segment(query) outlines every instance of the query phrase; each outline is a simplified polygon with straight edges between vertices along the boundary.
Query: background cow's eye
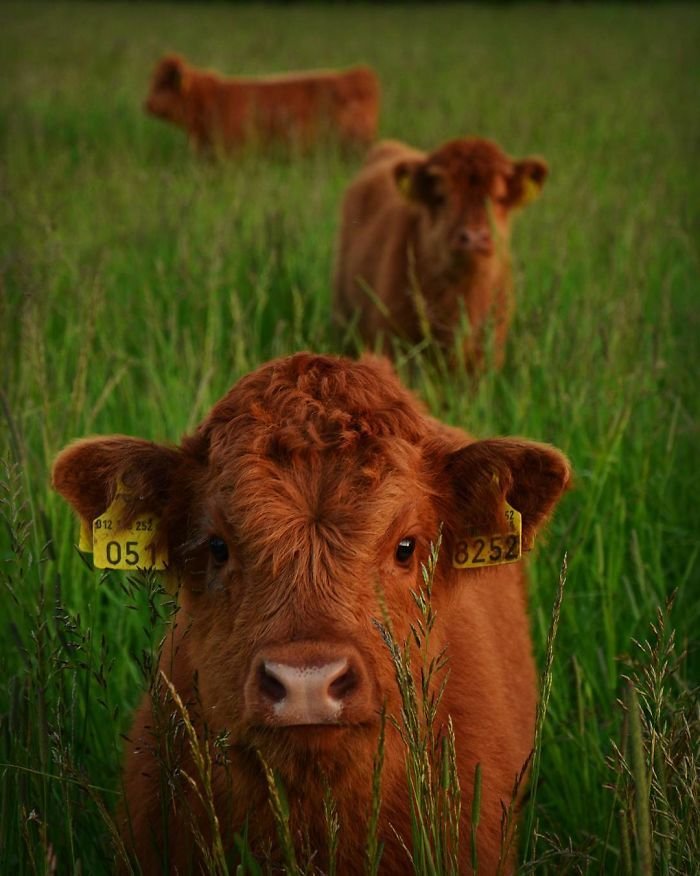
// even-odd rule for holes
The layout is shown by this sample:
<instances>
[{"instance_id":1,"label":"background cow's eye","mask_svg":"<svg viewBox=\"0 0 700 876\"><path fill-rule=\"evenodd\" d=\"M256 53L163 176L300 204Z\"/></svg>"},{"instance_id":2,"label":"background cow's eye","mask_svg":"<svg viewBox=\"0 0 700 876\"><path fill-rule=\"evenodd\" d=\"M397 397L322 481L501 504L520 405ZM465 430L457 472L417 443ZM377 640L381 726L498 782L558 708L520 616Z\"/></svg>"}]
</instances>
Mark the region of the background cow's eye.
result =
<instances>
[{"instance_id":1,"label":"background cow's eye","mask_svg":"<svg viewBox=\"0 0 700 876\"><path fill-rule=\"evenodd\" d=\"M406 563L410 558L414 552L415 548L415 539L410 537L406 537L400 540L396 548L395 556L397 561L400 563Z\"/></svg>"},{"instance_id":2,"label":"background cow's eye","mask_svg":"<svg viewBox=\"0 0 700 876\"><path fill-rule=\"evenodd\" d=\"M224 540L216 536L212 536L209 540L209 548L212 556L215 563L220 565L226 562L229 554L227 545Z\"/></svg>"}]
</instances>

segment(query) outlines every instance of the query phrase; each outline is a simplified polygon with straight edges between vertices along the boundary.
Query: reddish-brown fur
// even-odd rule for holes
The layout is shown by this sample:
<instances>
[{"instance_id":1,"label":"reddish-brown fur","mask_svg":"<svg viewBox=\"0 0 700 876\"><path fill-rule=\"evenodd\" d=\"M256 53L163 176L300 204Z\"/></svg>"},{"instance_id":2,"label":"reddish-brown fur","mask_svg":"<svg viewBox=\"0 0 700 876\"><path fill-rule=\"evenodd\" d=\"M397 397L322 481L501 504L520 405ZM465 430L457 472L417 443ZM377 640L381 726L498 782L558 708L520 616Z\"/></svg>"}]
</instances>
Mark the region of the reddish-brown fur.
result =
<instances>
[{"instance_id":1,"label":"reddish-brown fur","mask_svg":"<svg viewBox=\"0 0 700 876\"><path fill-rule=\"evenodd\" d=\"M399 717L400 701L390 657L372 621L383 616L377 595L381 590L398 640L406 638L417 611L411 595L421 581L420 565L443 523L443 542L432 595L438 621L429 640L432 654L447 646L451 669L438 720L442 727L452 715L463 800L461 872L468 872L470 805L475 764L482 765L483 788L478 836L480 873L495 874L499 856L501 813L532 746L536 693L522 562L475 571L454 569L450 561L456 540L467 532L499 532L504 497L523 514L523 542L527 548L568 483L569 464L555 448L518 439L479 440L430 418L412 395L402 387L386 361L369 357L358 362L303 353L268 363L240 380L178 448L120 436L82 440L66 448L55 461L52 483L87 522L106 509L120 480L132 498L130 512L157 511L170 550L171 572L181 583L180 606L159 665L190 709L199 736L228 732L230 767L214 766L214 793L219 821L228 843L250 813L249 838L255 850L275 849L274 830L257 749L282 778L290 800L293 831L305 826L322 868L326 845L322 806L325 781L330 784L341 822L338 873L361 873L381 706ZM175 707L163 691L147 695L138 711L126 754L124 838L146 872L186 872L192 861L199 868L188 812L200 813L199 829L209 837L209 826L182 772L197 776L185 739L167 749L160 735ZM264 714L253 690L260 658L315 666L341 652L356 667L341 723L281 727ZM403 874L410 868L394 829L410 846L410 821L402 742L388 724L379 835L385 844L382 873ZM230 557L218 566L208 547L212 535L225 539ZM416 551L404 565L396 559L396 544L407 535L415 539Z\"/></svg>"},{"instance_id":2,"label":"reddish-brown fur","mask_svg":"<svg viewBox=\"0 0 700 876\"><path fill-rule=\"evenodd\" d=\"M369 145L375 139L379 109L379 84L375 73L370 68L361 66L342 71L312 71L257 78L224 78L212 72L194 68L178 55L168 55L161 59L154 70L150 92L145 104L147 111L179 126L187 132L194 148L201 152L231 151L248 144L265 146L275 143L305 149L325 135L335 136L342 144L353 147Z\"/></svg>"},{"instance_id":3,"label":"reddish-brown fur","mask_svg":"<svg viewBox=\"0 0 700 876\"><path fill-rule=\"evenodd\" d=\"M396 141L381 141L371 151L362 169L345 193L336 259L334 312L341 325L355 322L363 341L373 347L380 341L385 352L392 352L392 335L414 344L430 336L451 354L455 332L465 315L471 328L462 349L467 367L478 369L484 365L486 332L490 321L493 326L493 362L500 367L512 310L512 286L509 249L509 226L512 209L523 205L545 181L548 166L540 158L511 159L493 142L478 138L452 140L428 155Z\"/></svg>"}]
</instances>

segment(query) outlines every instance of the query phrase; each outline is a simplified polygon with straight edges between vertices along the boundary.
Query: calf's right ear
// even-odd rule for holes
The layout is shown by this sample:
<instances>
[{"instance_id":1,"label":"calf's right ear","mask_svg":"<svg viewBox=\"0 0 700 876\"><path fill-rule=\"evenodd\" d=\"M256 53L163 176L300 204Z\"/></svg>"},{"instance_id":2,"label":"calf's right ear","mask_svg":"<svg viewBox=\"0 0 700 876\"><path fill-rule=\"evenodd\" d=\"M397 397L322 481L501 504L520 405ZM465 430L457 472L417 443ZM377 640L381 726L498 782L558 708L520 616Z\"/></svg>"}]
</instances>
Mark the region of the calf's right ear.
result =
<instances>
[{"instance_id":1,"label":"calf's right ear","mask_svg":"<svg viewBox=\"0 0 700 876\"><path fill-rule=\"evenodd\" d=\"M440 168L424 159L410 159L399 162L394 169L394 178L398 189L408 200L422 203L434 208L444 202L446 195L446 187L444 171Z\"/></svg>"},{"instance_id":2,"label":"calf's right ear","mask_svg":"<svg viewBox=\"0 0 700 876\"><path fill-rule=\"evenodd\" d=\"M127 516L132 518L143 511L162 514L171 494L175 471L182 463L182 450L126 436L115 435L106 437L79 440L65 448L56 458L52 472L52 485L72 506L87 527L108 508L118 491L123 491L126 498Z\"/></svg>"}]
</instances>

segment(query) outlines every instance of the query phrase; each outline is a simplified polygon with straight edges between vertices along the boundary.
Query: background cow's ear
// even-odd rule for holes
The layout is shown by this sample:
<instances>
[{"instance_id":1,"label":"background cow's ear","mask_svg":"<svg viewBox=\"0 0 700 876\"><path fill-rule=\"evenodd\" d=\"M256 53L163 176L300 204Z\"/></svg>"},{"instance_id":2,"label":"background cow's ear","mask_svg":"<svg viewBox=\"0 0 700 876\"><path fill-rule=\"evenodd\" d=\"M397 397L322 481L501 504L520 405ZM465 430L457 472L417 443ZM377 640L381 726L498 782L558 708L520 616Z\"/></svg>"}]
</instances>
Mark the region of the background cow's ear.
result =
<instances>
[{"instance_id":1,"label":"background cow's ear","mask_svg":"<svg viewBox=\"0 0 700 876\"><path fill-rule=\"evenodd\" d=\"M176 92L183 92L186 75L185 66L183 59L176 55L171 55L165 57L160 64L158 79L159 87Z\"/></svg>"},{"instance_id":2,"label":"background cow's ear","mask_svg":"<svg viewBox=\"0 0 700 876\"><path fill-rule=\"evenodd\" d=\"M107 437L79 440L65 448L55 460L52 473L52 485L73 507L88 527L107 509L121 484L135 515L143 510L161 514L170 494L174 472L181 463L182 455L181 450L130 437L116 435Z\"/></svg>"},{"instance_id":3,"label":"background cow's ear","mask_svg":"<svg viewBox=\"0 0 700 876\"><path fill-rule=\"evenodd\" d=\"M538 197L549 173L548 164L540 157L529 157L513 163L513 173L507 182L508 187L507 200L508 206L515 207L523 207Z\"/></svg>"},{"instance_id":4,"label":"background cow's ear","mask_svg":"<svg viewBox=\"0 0 700 876\"><path fill-rule=\"evenodd\" d=\"M445 182L444 173L441 168L431 164L427 160L416 159L399 162L394 169L394 176L399 191L410 200L422 202L432 207L437 206L445 201Z\"/></svg>"},{"instance_id":5,"label":"background cow's ear","mask_svg":"<svg viewBox=\"0 0 700 876\"><path fill-rule=\"evenodd\" d=\"M475 442L448 455L446 470L451 486L453 506L446 515L445 527L457 540L470 532L488 534L501 531L505 500L522 515L522 537L523 549L530 549L537 531L544 522L569 484L571 472L569 462L561 452L551 446L517 439L493 439Z\"/></svg>"}]
</instances>

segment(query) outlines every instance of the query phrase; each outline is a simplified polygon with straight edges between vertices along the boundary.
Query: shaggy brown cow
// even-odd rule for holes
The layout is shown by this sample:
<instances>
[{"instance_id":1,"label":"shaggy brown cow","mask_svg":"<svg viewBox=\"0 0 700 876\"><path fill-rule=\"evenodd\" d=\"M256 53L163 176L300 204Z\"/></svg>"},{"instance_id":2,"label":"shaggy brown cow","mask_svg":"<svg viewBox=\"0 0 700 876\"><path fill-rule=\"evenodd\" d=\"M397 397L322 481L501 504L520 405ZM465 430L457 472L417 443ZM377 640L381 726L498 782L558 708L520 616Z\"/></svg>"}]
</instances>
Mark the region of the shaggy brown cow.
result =
<instances>
[{"instance_id":1,"label":"shaggy brown cow","mask_svg":"<svg viewBox=\"0 0 700 876\"><path fill-rule=\"evenodd\" d=\"M494 142L478 138L452 140L428 155L396 141L383 141L372 149L362 170L347 190L342 207L342 221L336 257L334 310L337 321L344 325L356 320L361 338L372 347L380 340L385 352L392 353L391 335L415 344L430 336L451 355L455 332L465 315L470 326L462 351L468 368L480 368L484 364L487 327L493 321L494 338L493 359L497 367L501 366L512 307L509 243L509 222L512 209L524 205L542 187L548 172L546 163L540 158L510 159Z\"/></svg>"},{"instance_id":2,"label":"shaggy brown cow","mask_svg":"<svg viewBox=\"0 0 700 876\"><path fill-rule=\"evenodd\" d=\"M364 873L363 854L382 705L397 718L402 710L392 660L373 622L387 610L398 642L406 639L417 612L412 593L421 585L421 568L442 524L443 539L431 599L437 619L429 640L431 657L447 647L451 669L436 722L443 728L451 714L463 800L460 872L468 870L470 809L475 765L481 763L483 779L478 844L480 873L495 874L500 848L501 803L510 801L515 779L532 746L536 691L522 563L490 564L519 556L520 536L504 520L510 505L522 515L522 547L527 550L566 486L570 468L562 454L550 446L517 439L476 440L427 416L415 398L401 386L386 360L367 357L359 362L303 353L270 362L239 381L180 446L164 446L124 436L85 439L68 447L56 458L53 485L93 527L96 549L105 510L119 491L124 524L140 530L158 514L160 546L169 548L169 576L180 581L180 608L159 665L189 709L200 740L224 737L228 763L213 766L212 799L226 843L247 822L248 839L256 853L276 846L260 755L282 778L290 802L292 836L304 829L323 869L326 844L322 799L328 782L340 819L338 873ZM142 702L127 746L124 837L146 873L205 871L192 834L209 843L213 825L184 775L199 776L167 690ZM410 818L403 742L388 723L379 830L383 843L382 873L406 874L410 865L397 834L410 846ZM162 737L168 728L175 740L166 745Z\"/></svg>"},{"instance_id":3,"label":"shaggy brown cow","mask_svg":"<svg viewBox=\"0 0 700 876\"><path fill-rule=\"evenodd\" d=\"M361 66L342 71L313 71L258 78L223 78L214 73L194 68L178 55L168 55L160 60L154 71L150 92L145 104L146 111L186 129L193 146L200 152L230 151L247 144L260 145L281 144L306 148L328 133L347 146L367 146L375 139L379 107L379 85L376 75L370 68Z\"/></svg>"}]
</instances>

